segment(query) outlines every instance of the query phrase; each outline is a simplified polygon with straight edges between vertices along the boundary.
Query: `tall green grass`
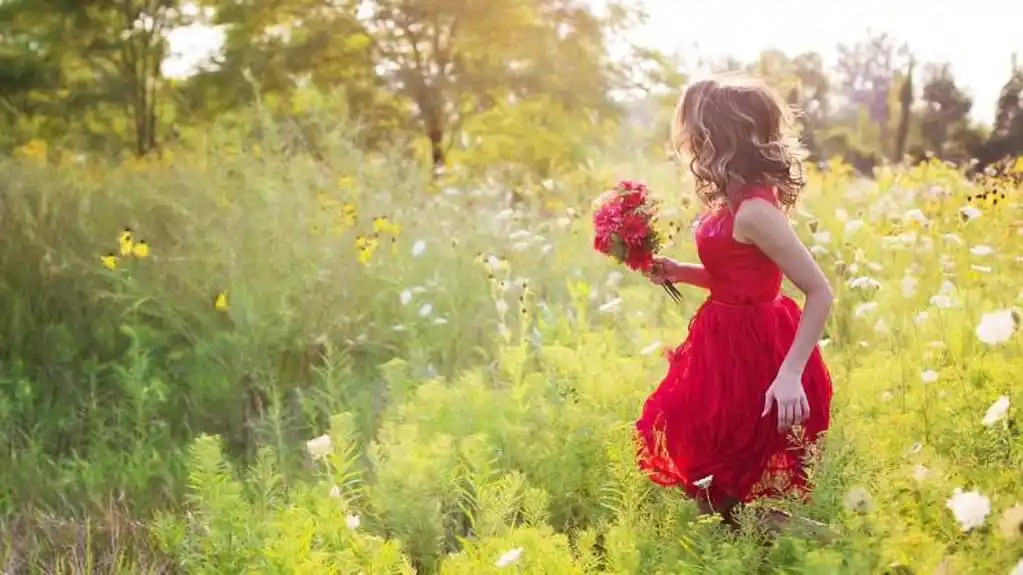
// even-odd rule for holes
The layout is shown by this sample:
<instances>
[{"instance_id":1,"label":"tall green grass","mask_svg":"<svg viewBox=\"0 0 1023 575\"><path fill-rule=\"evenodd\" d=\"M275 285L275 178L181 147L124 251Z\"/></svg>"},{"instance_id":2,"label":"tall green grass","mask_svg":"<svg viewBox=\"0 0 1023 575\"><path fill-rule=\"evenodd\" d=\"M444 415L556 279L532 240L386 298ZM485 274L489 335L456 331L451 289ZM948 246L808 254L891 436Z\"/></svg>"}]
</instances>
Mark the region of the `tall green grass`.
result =
<instances>
[{"instance_id":1,"label":"tall green grass","mask_svg":"<svg viewBox=\"0 0 1023 575\"><path fill-rule=\"evenodd\" d=\"M765 546L750 526L740 537L728 535L674 492L653 487L634 467L630 430L643 400L666 368L659 348L676 344L702 294L687 290L685 309L675 309L660 291L610 265L589 249L588 200L616 177L644 177L666 201L665 218L683 227L670 255L695 258L686 229L694 213L672 167L644 159L605 163L515 191L481 175L454 173L432 183L400 151L366 155L342 129L322 133L316 161L284 134L266 131L258 143L220 126L203 141L162 160L120 167L94 162L41 165L26 159L0 161L0 216L6 238L0 250L0 427L8 447L0 462L5 568L11 572L419 573L872 573L899 563L927 573L942 564L958 573L1008 573L1023 553L1002 514L1023 498L1023 445L1016 422L1019 334L996 346L983 343L975 332L982 313L1019 306L1018 192L997 181L1008 198L993 206L955 171L937 164L856 180L839 166L815 175L794 222L835 284L839 297L824 349L836 383L834 422L813 505L797 511L835 525L843 535L829 546L788 536ZM946 503L957 487L991 498L984 527L963 532ZM103 265L125 227L150 247L148 257L121 257L115 270ZM985 426L985 411L1001 394L1011 398L1008 413ZM959 209L972 201L983 215L965 219Z\"/></svg>"}]
</instances>

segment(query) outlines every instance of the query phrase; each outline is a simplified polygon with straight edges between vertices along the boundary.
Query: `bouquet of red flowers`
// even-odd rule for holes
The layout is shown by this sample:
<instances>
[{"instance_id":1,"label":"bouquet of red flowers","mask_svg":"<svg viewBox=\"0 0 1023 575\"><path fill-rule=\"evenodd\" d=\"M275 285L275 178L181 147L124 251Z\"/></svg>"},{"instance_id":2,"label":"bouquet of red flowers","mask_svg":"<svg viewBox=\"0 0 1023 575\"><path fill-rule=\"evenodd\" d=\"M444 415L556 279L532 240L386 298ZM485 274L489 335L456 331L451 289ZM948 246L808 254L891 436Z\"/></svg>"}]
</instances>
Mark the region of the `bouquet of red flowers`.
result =
<instances>
[{"instance_id":1,"label":"bouquet of red flowers","mask_svg":"<svg viewBox=\"0 0 1023 575\"><path fill-rule=\"evenodd\" d=\"M595 202L594 224L595 228L594 247L597 251L610 257L634 270L647 272L654 264L654 255L662 245L661 237L653 226L657 216L657 203L650 198L645 184L629 180L621 180L615 187L599 197ZM676 303L681 302L681 295L673 284L666 282L661 285Z\"/></svg>"}]
</instances>

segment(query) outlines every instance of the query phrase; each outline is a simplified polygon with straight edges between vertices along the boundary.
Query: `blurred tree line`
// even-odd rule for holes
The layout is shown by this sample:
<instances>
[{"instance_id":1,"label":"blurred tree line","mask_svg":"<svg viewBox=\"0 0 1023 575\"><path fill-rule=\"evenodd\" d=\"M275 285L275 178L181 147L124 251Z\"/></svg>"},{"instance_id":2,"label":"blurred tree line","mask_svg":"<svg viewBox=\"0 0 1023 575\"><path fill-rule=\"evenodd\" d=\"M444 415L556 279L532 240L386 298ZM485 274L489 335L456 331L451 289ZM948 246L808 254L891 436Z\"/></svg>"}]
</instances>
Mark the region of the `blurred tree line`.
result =
<instances>
[{"instance_id":1,"label":"blurred tree line","mask_svg":"<svg viewBox=\"0 0 1023 575\"><path fill-rule=\"evenodd\" d=\"M620 44L625 32L643 19L637 4L619 0L598 15L577 0L0 0L0 150L9 150L35 139L54 147L101 153L146 155L183 138L200 137L211 122L256 105L292 127L296 142L315 153L322 119L345 117L362 126L355 136L368 148L412 141L422 144L425 164L497 168L514 165L541 176L586 160L587 150L621 126L643 127L647 145L663 146L667 115L685 77L683 68L669 55ZM979 126L970 119L973 102L945 63L917 63L908 47L885 35L873 35L856 44L840 46L837 67L827 70L819 53L790 56L775 50L764 51L756 62L725 64L762 75L802 110L803 138L817 161L840 156L866 174L879 163L917 160L933 155L956 163L977 159L982 166L1023 151L1023 68L1011 61L993 126ZM225 31L225 43L214 61L187 78L167 78L162 65L171 53L167 32L193 25L215 26Z\"/></svg>"}]
</instances>

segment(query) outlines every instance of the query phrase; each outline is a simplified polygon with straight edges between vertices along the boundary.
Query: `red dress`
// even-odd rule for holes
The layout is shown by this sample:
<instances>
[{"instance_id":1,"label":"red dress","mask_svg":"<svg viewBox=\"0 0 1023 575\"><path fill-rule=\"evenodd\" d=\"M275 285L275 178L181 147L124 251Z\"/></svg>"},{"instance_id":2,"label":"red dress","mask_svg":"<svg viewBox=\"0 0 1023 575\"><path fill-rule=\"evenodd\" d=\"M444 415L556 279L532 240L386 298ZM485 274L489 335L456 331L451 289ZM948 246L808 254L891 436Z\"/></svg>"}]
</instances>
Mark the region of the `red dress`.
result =
<instances>
[{"instance_id":1,"label":"red dress","mask_svg":"<svg viewBox=\"0 0 1023 575\"><path fill-rule=\"evenodd\" d=\"M746 198L759 197L777 203L772 189L764 187L748 187L732 209L724 208L703 215L694 235L700 259L711 278L710 295L690 320L688 338L670 354L668 374L646 401L637 426L639 466L660 485L682 487L691 497L710 500L713 505L730 501L748 502L759 497L778 497L790 494L807 496L809 488L803 460L816 456L818 441L829 426L832 383L819 349L815 348L805 368L802 381L811 411L808 421L786 433L778 432L776 406L762 418L765 396L793 342L801 314L798 304L780 291L783 275L777 265L755 246L733 239L733 213Z\"/></svg>"}]
</instances>

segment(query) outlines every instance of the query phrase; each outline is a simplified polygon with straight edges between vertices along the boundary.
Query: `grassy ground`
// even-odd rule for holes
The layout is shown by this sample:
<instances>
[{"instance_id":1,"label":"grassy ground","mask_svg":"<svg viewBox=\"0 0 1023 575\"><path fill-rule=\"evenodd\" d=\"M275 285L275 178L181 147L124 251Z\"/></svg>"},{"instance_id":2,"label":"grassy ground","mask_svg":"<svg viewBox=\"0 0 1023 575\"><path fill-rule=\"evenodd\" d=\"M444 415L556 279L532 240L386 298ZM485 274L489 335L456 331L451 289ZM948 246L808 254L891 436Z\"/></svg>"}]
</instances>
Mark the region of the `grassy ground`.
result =
<instances>
[{"instance_id":1,"label":"grassy ground","mask_svg":"<svg viewBox=\"0 0 1023 575\"><path fill-rule=\"evenodd\" d=\"M339 138L320 164L270 143L249 151L218 131L206 149L140 165L38 164L31 158L0 162L4 236L0 254L0 429L8 448L0 461L1 563L8 572L356 573L821 573L1009 573L1023 557L1023 445L1016 418L1023 360L1018 332L1023 219L1018 192L1004 182L988 183L1007 194L978 197L978 189L940 164L881 175L876 182L855 181L838 166L814 178L795 223L833 281L839 297L823 348L837 384L832 428L813 506L797 511L836 526L842 536L829 546L788 536L765 548L751 531L731 537L676 493L654 487L634 469L630 424L666 366L659 349L682 340L686 320L703 294L685 290L686 310L674 309L663 293L606 262L589 248L588 200L617 176L643 176L666 201L666 218L686 226L692 216L669 165L639 160L518 188L525 199L509 204L510 190L495 182L461 178L433 187L399 157L366 157ZM694 249L684 231L669 254L693 259Z\"/></svg>"}]
</instances>

